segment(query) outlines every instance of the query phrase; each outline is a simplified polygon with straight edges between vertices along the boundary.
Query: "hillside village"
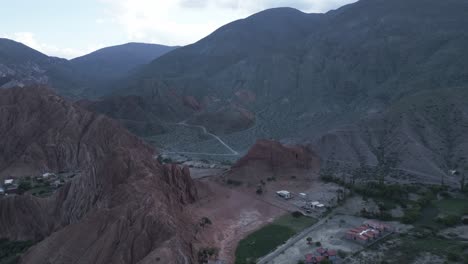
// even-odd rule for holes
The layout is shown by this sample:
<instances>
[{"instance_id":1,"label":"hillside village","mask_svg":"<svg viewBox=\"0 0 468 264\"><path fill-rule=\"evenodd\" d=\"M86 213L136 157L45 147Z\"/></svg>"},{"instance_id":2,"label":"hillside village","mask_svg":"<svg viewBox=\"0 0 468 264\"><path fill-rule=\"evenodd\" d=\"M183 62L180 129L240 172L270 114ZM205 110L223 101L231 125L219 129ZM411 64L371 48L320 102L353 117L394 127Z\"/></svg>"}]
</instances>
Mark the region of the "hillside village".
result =
<instances>
[{"instance_id":1,"label":"hillside village","mask_svg":"<svg viewBox=\"0 0 468 264\"><path fill-rule=\"evenodd\" d=\"M0 189L0 197L5 196L20 195L29 194L40 197L46 197L51 195L57 190L65 184L74 178L79 172L71 172L54 173L46 172L36 176L10 177L6 177Z\"/></svg>"}]
</instances>

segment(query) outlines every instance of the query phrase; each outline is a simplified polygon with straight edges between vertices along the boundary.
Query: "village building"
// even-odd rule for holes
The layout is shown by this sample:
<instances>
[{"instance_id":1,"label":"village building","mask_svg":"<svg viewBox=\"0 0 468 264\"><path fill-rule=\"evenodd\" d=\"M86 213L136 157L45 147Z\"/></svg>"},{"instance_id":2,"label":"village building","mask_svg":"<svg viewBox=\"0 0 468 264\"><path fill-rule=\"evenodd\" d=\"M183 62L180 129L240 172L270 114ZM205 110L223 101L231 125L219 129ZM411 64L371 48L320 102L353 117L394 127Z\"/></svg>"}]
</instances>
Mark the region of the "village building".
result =
<instances>
[{"instance_id":1,"label":"village building","mask_svg":"<svg viewBox=\"0 0 468 264\"><path fill-rule=\"evenodd\" d=\"M8 179L4 180L4 186L12 185L14 183L14 179Z\"/></svg>"},{"instance_id":2,"label":"village building","mask_svg":"<svg viewBox=\"0 0 468 264\"><path fill-rule=\"evenodd\" d=\"M305 255L305 261L303 261L307 264L318 264L325 260L328 260L333 263L337 258L337 251L333 250L330 250L322 247L318 247L320 248L317 248L315 253L313 253Z\"/></svg>"},{"instance_id":3,"label":"village building","mask_svg":"<svg viewBox=\"0 0 468 264\"><path fill-rule=\"evenodd\" d=\"M276 192L278 196L279 196L285 199L291 199L292 197L290 192L285 190L281 190L281 191Z\"/></svg>"},{"instance_id":4,"label":"village building","mask_svg":"<svg viewBox=\"0 0 468 264\"><path fill-rule=\"evenodd\" d=\"M366 221L362 226L348 230L344 236L346 239L355 241L361 244L366 244L373 241L378 239L386 233L394 231L391 226L386 224L371 220L372 221Z\"/></svg>"},{"instance_id":5,"label":"village building","mask_svg":"<svg viewBox=\"0 0 468 264\"><path fill-rule=\"evenodd\" d=\"M54 180L56 181L52 182L52 184L51 184L54 188L58 188L64 184L59 180Z\"/></svg>"}]
</instances>

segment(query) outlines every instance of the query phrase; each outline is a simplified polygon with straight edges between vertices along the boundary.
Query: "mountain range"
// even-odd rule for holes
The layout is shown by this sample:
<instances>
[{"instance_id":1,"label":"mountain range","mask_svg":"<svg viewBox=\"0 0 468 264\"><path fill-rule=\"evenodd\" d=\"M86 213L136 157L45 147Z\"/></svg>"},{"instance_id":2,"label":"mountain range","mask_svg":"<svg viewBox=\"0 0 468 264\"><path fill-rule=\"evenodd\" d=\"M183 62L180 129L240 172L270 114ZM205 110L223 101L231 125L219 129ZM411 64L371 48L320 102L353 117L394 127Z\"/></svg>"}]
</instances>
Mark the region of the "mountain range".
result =
<instances>
[{"instance_id":1,"label":"mountain range","mask_svg":"<svg viewBox=\"0 0 468 264\"><path fill-rule=\"evenodd\" d=\"M179 123L202 126L221 137L228 144L243 154L259 138L271 138L305 144L316 149L325 161L332 154L345 162L355 163L358 157L364 158L368 164L378 164L377 147L386 136L392 139L391 150L386 151L402 157L401 167L425 175L439 175L458 165L460 158L466 155L466 141L462 137L453 142L447 139L464 133L467 122L463 101L468 80L468 30L467 1L459 0L438 1L434 0L362 0L324 14L307 14L291 8L270 9L226 25L194 44L178 48L139 44L130 44L104 49L70 61L47 57L18 44L11 56L2 55L0 63L28 69L18 78L36 79L41 83L47 82L62 95L82 99L79 103L90 110L97 111L119 120L134 133L151 140L163 150L184 151L214 149L217 154L219 146L213 147L206 138L196 139L188 148L179 144L181 134L185 133ZM446 120L453 112L457 115L448 133ZM387 131L377 121L388 120L393 131ZM3 83L12 78L3 73Z\"/></svg>"},{"instance_id":2,"label":"mountain range","mask_svg":"<svg viewBox=\"0 0 468 264\"><path fill-rule=\"evenodd\" d=\"M387 151L402 157L401 167L424 176L447 174L448 169L460 166L460 159L467 154L466 140L463 136L467 125L466 108L463 102L466 98L468 59L468 1L451 0L442 2L433 0L391 1L363 0L324 14L306 14L290 8L282 8L267 10L224 26L200 41L172 52L153 61L128 79L115 94L128 95L143 97L146 105L165 105L160 112L156 111L154 115L167 120L187 120L195 124L202 124L211 131L219 131L227 143L244 153L259 138L272 138L297 142L307 142L319 150L323 159L328 159L332 152L346 162L356 162L357 157L364 157L369 164L377 164L377 149L381 138L386 138L392 149ZM221 111L231 113L221 122L211 117ZM376 120L388 120L393 131L387 131ZM242 123L241 129L227 129L234 124ZM204 142L192 148L203 148Z\"/></svg>"},{"instance_id":3,"label":"mountain range","mask_svg":"<svg viewBox=\"0 0 468 264\"><path fill-rule=\"evenodd\" d=\"M183 206L194 202L197 198L197 192L187 170L173 165L162 165L153 158L157 151L128 132L116 122L102 115L87 111L74 104L63 99L48 89L37 87L0 89L0 136L0 176L37 175L46 171L53 172L67 171L78 174L50 197L42 198L31 195L17 195L0 199L0 235L3 239L40 242L23 256L20 263L154 263L158 261L169 263L193 262L193 253L190 245L194 232Z\"/></svg>"},{"instance_id":4,"label":"mountain range","mask_svg":"<svg viewBox=\"0 0 468 264\"><path fill-rule=\"evenodd\" d=\"M106 48L72 60L50 57L12 40L0 38L0 179L21 178L26 175L42 175L46 172L74 174L46 197L41 197L40 193L6 196L0 199L0 238L10 241L34 241L34 245L19 258L19 263L191 263L208 254L203 241L207 212L189 206L201 199L199 191L203 193L206 203L229 198L234 186L223 186L217 199L210 187L219 183L204 184L191 178L189 168L171 164L171 154L223 163L237 161L229 172L216 179L226 185L248 183L245 190L260 184L260 193L252 193L254 201L263 191L261 182L271 171L279 175L266 181L291 181L295 179L310 183L310 173L318 173L322 169L354 169L360 166L377 168L370 177L387 174L398 182L437 183L457 180L448 172L467 165L468 139L468 0L362 0L323 14L307 14L291 8L270 9L225 25L196 43L182 47L135 43ZM306 170L300 175L289 173ZM214 225L225 228L221 221ZM217 233L217 240L226 239Z\"/></svg>"},{"instance_id":5,"label":"mountain range","mask_svg":"<svg viewBox=\"0 0 468 264\"><path fill-rule=\"evenodd\" d=\"M17 42L7 39L0 39L0 87L10 87L34 84L42 84L50 86L64 96L72 98L93 98L106 94L112 89L113 83L124 77L143 65L176 48L162 45L139 43L130 43L101 49L86 55L70 60L61 59L48 56Z\"/></svg>"}]
</instances>

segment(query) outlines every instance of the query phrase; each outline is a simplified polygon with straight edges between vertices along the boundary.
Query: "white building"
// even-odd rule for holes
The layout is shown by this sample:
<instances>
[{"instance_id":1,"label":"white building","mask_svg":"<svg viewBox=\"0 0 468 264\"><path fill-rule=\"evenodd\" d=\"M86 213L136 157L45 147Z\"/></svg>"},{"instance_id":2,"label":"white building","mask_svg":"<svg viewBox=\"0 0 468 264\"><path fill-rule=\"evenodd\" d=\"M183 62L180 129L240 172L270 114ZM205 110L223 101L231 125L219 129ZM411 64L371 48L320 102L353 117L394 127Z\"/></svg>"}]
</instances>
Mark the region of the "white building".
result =
<instances>
[{"instance_id":1,"label":"white building","mask_svg":"<svg viewBox=\"0 0 468 264\"><path fill-rule=\"evenodd\" d=\"M291 197L291 193L288 191L282 190L277 192L276 192L278 196L279 196L285 199L290 199Z\"/></svg>"},{"instance_id":2,"label":"white building","mask_svg":"<svg viewBox=\"0 0 468 264\"><path fill-rule=\"evenodd\" d=\"M12 185L14 181L13 179L7 179L4 181L4 185Z\"/></svg>"},{"instance_id":3,"label":"white building","mask_svg":"<svg viewBox=\"0 0 468 264\"><path fill-rule=\"evenodd\" d=\"M41 176L44 178L48 178L53 176L56 174L50 173L45 173Z\"/></svg>"},{"instance_id":4,"label":"white building","mask_svg":"<svg viewBox=\"0 0 468 264\"><path fill-rule=\"evenodd\" d=\"M315 201L313 202L312 202L309 204L312 209L324 209L325 207L325 205L320 203L321 202Z\"/></svg>"}]
</instances>

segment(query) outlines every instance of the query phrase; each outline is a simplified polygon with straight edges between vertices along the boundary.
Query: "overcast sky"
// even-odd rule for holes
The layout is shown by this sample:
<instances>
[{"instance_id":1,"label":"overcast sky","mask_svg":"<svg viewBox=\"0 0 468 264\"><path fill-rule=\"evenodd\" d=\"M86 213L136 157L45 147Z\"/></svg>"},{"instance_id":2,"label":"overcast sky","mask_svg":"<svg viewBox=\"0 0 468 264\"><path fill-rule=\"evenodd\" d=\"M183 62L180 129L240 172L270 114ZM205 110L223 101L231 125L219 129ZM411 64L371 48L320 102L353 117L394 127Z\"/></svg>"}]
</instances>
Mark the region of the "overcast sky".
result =
<instances>
[{"instance_id":1,"label":"overcast sky","mask_svg":"<svg viewBox=\"0 0 468 264\"><path fill-rule=\"evenodd\" d=\"M67 58L77 57L103 47L130 42L143 42L170 45L184 45L192 43L204 37L226 23L245 17L268 8L288 6L296 8L308 13L315 12L325 12L356 0L18 0L12 1L0 0L2 15L0 26L0 36L16 40L49 55Z\"/></svg>"}]
</instances>

